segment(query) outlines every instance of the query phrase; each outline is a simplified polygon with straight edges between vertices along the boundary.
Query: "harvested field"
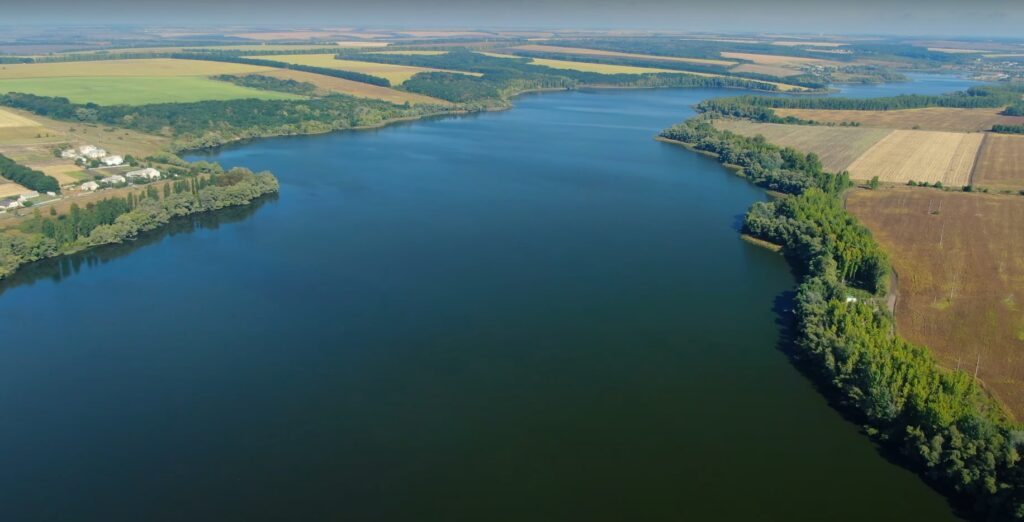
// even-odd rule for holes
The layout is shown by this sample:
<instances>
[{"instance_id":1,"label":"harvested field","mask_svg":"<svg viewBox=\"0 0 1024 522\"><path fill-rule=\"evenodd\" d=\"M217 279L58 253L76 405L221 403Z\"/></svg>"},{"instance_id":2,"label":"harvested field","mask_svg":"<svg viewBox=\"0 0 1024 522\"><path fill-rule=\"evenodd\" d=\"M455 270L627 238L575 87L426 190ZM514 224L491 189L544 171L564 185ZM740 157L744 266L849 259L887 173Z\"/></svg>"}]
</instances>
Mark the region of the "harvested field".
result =
<instances>
[{"instance_id":1,"label":"harvested field","mask_svg":"<svg viewBox=\"0 0 1024 522\"><path fill-rule=\"evenodd\" d=\"M0 177L0 198L16 196L30 191L22 186L4 179Z\"/></svg>"},{"instance_id":2,"label":"harvested field","mask_svg":"<svg viewBox=\"0 0 1024 522\"><path fill-rule=\"evenodd\" d=\"M849 193L846 207L868 226L891 258L898 276L896 318L898 332L909 340L929 347L945 367L976 373L985 384L1019 419L1024 418L1024 270L1024 235L1020 234L1019 223L1024 222L1024 197L946 192L925 188L899 187L872 191L858 190Z\"/></svg>"},{"instance_id":3,"label":"harvested field","mask_svg":"<svg viewBox=\"0 0 1024 522\"><path fill-rule=\"evenodd\" d=\"M743 64L729 69L733 72L738 72L762 74L771 76L784 77L802 74L800 70L776 65L750 64Z\"/></svg>"},{"instance_id":4,"label":"harvested field","mask_svg":"<svg viewBox=\"0 0 1024 522\"><path fill-rule=\"evenodd\" d=\"M198 60L154 59L130 59L28 64L10 64L0 65L0 79L52 78L75 77L202 77L224 74L245 74L271 69L267 67Z\"/></svg>"},{"instance_id":5,"label":"harvested field","mask_svg":"<svg viewBox=\"0 0 1024 522\"><path fill-rule=\"evenodd\" d=\"M655 61L662 61L697 64L727 66L736 65L736 62L730 61L683 57L662 56L589 49L557 46L541 45L521 45L513 48L519 50L537 52L568 54L591 56L597 56L638 59Z\"/></svg>"},{"instance_id":6,"label":"harvested field","mask_svg":"<svg viewBox=\"0 0 1024 522\"><path fill-rule=\"evenodd\" d=\"M365 53L367 54L392 55L410 55L433 56L448 54L448 51L440 50L395 50L391 51L373 51Z\"/></svg>"},{"instance_id":7,"label":"harvested field","mask_svg":"<svg viewBox=\"0 0 1024 522\"><path fill-rule=\"evenodd\" d=\"M974 162L984 135L977 133L954 133L948 132L895 130L882 139L851 164L847 168L852 179L867 180L877 175L882 182L903 183L910 181L940 182L947 186L961 186L969 184Z\"/></svg>"},{"instance_id":8,"label":"harvested field","mask_svg":"<svg viewBox=\"0 0 1024 522\"><path fill-rule=\"evenodd\" d=\"M281 99L299 99L297 95L246 87L202 77L183 76L179 77L88 77L5 79L0 81L0 93L13 92L29 93L44 96L64 97L75 103L95 103L99 105L140 105L156 103L184 103L211 100L260 99L270 100Z\"/></svg>"},{"instance_id":9,"label":"harvested field","mask_svg":"<svg viewBox=\"0 0 1024 522\"><path fill-rule=\"evenodd\" d=\"M1000 189L1005 188L1012 188L1019 189L1024 188L1024 136L997 134L987 134L985 138L979 153L974 172L973 183L982 186Z\"/></svg>"},{"instance_id":10,"label":"harvested field","mask_svg":"<svg viewBox=\"0 0 1024 522\"><path fill-rule=\"evenodd\" d=\"M532 58L529 63L536 65L549 67L554 69L573 70L587 72L593 72L603 74L636 74L669 73L681 74L687 72L676 70L618 65L560 60ZM508 56L512 58L519 58L514 56Z\"/></svg>"},{"instance_id":11,"label":"harvested field","mask_svg":"<svg viewBox=\"0 0 1024 522\"><path fill-rule=\"evenodd\" d=\"M63 186L64 185L75 183L91 176L87 173L83 172L82 168L64 159L65 163L58 163L51 165L33 167L54 178Z\"/></svg>"},{"instance_id":12,"label":"harvested field","mask_svg":"<svg viewBox=\"0 0 1024 522\"><path fill-rule=\"evenodd\" d=\"M775 109L776 114L784 117L789 116L826 123L841 123L856 122L864 126L897 129L913 129L966 132L987 131L995 124L1024 124L1024 117L1000 116L1001 108L962 109L958 108L922 108L916 109L881 111L798 109Z\"/></svg>"},{"instance_id":13,"label":"harvested field","mask_svg":"<svg viewBox=\"0 0 1024 522\"><path fill-rule=\"evenodd\" d=\"M727 58L750 61L756 64L763 65L791 65L796 66L810 64L816 64L821 65L834 63L823 59L778 55L760 54L736 52L722 52L720 56Z\"/></svg>"},{"instance_id":14,"label":"harvested field","mask_svg":"<svg viewBox=\"0 0 1024 522\"><path fill-rule=\"evenodd\" d=\"M826 171L833 172L840 172L847 169L854 161L891 132L891 130L848 127L832 127L755 123L743 120L715 120L715 127L746 136L763 135L768 142L781 146L794 148L799 151L818 155Z\"/></svg>"},{"instance_id":15,"label":"harvested field","mask_svg":"<svg viewBox=\"0 0 1024 522\"><path fill-rule=\"evenodd\" d=\"M414 104L452 105L450 102L422 95L401 91L394 89L318 74L292 70L281 69L268 72L260 73L262 75L315 84L323 93L340 93L359 97L377 99L399 104L407 102Z\"/></svg>"},{"instance_id":16,"label":"harvested field","mask_svg":"<svg viewBox=\"0 0 1024 522\"><path fill-rule=\"evenodd\" d=\"M388 79L392 85L399 85L420 72L449 72L477 76L482 74L459 71L443 71L438 69L350 60L341 60L335 59L334 55L326 54L312 54L310 55L276 55L264 57L266 59L288 63L343 70L361 73Z\"/></svg>"},{"instance_id":17,"label":"harvested field","mask_svg":"<svg viewBox=\"0 0 1024 522\"><path fill-rule=\"evenodd\" d=\"M33 120L10 111L2 109L0 109L0 128L25 127L40 127L39 123Z\"/></svg>"}]
</instances>

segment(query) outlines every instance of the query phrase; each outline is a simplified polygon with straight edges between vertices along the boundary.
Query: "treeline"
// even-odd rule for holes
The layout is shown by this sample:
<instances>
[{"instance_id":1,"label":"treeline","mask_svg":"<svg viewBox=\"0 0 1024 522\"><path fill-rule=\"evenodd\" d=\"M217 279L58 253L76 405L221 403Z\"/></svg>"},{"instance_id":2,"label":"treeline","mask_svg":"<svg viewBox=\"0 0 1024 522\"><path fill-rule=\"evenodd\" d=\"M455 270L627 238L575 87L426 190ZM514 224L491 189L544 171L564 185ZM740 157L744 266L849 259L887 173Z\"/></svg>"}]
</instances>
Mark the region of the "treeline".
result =
<instances>
[{"instance_id":1,"label":"treeline","mask_svg":"<svg viewBox=\"0 0 1024 522\"><path fill-rule=\"evenodd\" d=\"M795 190L779 187L791 196L755 204L746 216L743 231L757 238L781 245L788 258L804 274L796 298L796 357L812 362L818 376L832 387L844 404L859 414L869 433L902 454L916 469L988 520L1024 520L1024 466L1020 461L1024 445L1024 430L1014 425L974 379L964 372L941 369L929 352L894 335L895 327L889 313L878 306L885 293L890 270L887 258L868 231L844 210L837 188L847 184L836 181L823 187L797 185ZM662 135L683 141L700 150L723 151L729 163L750 164L749 158L765 158L764 141L714 129L707 122L694 120L665 131ZM808 156L798 170L809 168L808 180L816 168ZM764 169L777 162L757 159L754 163ZM768 180L781 174L764 173L760 178Z\"/></svg>"},{"instance_id":2,"label":"treeline","mask_svg":"<svg viewBox=\"0 0 1024 522\"><path fill-rule=\"evenodd\" d=\"M247 204L259 197L279 191L277 180L269 173L254 174L246 169L233 169L225 173L186 179L165 184L162 191L151 185L137 194L132 193L123 198L112 198L89 204L84 208L73 205L69 214L50 218L37 215L26 222L18 233L0 232L0 279L8 276L25 263L78 251L95 246L122 242L136 238L139 233L154 229L177 217L234 206Z\"/></svg>"},{"instance_id":3,"label":"treeline","mask_svg":"<svg viewBox=\"0 0 1024 522\"><path fill-rule=\"evenodd\" d=\"M1024 102L1019 101L1006 108L1001 114L1008 116L1024 116Z\"/></svg>"},{"instance_id":4,"label":"treeline","mask_svg":"<svg viewBox=\"0 0 1024 522\"><path fill-rule=\"evenodd\" d=\"M902 95L891 97L869 98L841 98L825 97L803 98L789 97L741 96L728 99L731 103L748 106L773 109L778 108L881 111L935 107L954 108L994 108L1009 105L1019 100L1024 88L1013 86L1002 85L973 87L966 90L943 95Z\"/></svg>"},{"instance_id":5,"label":"treeline","mask_svg":"<svg viewBox=\"0 0 1024 522\"><path fill-rule=\"evenodd\" d=\"M56 179L41 172L17 163L4 155L0 154L0 176L23 186L31 190L46 192L60 192L60 187L59 183Z\"/></svg>"},{"instance_id":6,"label":"treeline","mask_svg":"<svg viewBox=\"0 0 1024 522\"><path fill-rule=\"evenodd\" d=\"M1024 125L1014 125L1000 124L996 124L992 126L992 131L996 133L1013 134L1024 134Z\"/></svg>"},{"instance_id":7,"label":"treeline","mask_svg":"<svg viewBox=\"0 0 1024 522\"><path fill-rule=\"evenodd\" d=\"M317 86L308 82L302 82L291 79L284 79L257 74L251 74L247 75L219 75L211 78L235 84L240 86L307 96L313 95L317 90Z\"/></svg>"},{"instance_id":8,"label":"treeline","mask_svg":"<svg viewBox=\"0 0 1024 522\"><path fill-rule=\"evenodd\" d=\"M762 136L748 137L714 128L708 121L692 119L663 131L660 137L684 143L697 150L716 155L720 162L742 168L744 175L757 185L770 190L791 194L799 194L815 187L830 194L837 194L852 184L847 173L831 174L824 171L818 157L814 154L805 154L790 148L782 148L767 142Z\"/></svg>"},{"instance_id":9,"label":"treeline","mask_svg":"<svg viewBox=\"0 0 1024 522\"><path fill-rule=\"evenodd\" d=\"M215 61L295 70L340 78L389 88L391 85L388 79L358 72L289 63L278 61L244 57L235 53L227 52L211 52L202 54L188 53L173 53L168 57L176 59Z\"/></svg>"},{"instance_id":10,"label":"treeline","mask_svg":"<svg viewBox=\"0 0 1024 522\"><path fill-rule=\"evenodd\" d=\"M156 104L133 106L101 106L93 104L75 104L64 98L46 97L20 93L9 93L0 97L0 104L57 119L117 126L154 134L168 135L174 138L172 146L175 150L200 149L239 140L269 136L311 134L358 127L379 125L391 120L440 113L451 109L429 105L397 105L383 101L335 95L298 100L258 100L252 99Z\"/></svg>"},{"instance_id":11,"label":"treeline","mask_svg":"<svg viewBox=\"0 0 1024 522\"><path fill-rule=\"evenodd\" d=\"M715 98L704 100L697 104L696 108L699 113L715 116L749 119L756 122L804 125L816 124L813 120L803 119L792 116L780 117L773 108L752 104L747 101L754 97L746 96L727 98Z\"/></svg>"}]
</instances>

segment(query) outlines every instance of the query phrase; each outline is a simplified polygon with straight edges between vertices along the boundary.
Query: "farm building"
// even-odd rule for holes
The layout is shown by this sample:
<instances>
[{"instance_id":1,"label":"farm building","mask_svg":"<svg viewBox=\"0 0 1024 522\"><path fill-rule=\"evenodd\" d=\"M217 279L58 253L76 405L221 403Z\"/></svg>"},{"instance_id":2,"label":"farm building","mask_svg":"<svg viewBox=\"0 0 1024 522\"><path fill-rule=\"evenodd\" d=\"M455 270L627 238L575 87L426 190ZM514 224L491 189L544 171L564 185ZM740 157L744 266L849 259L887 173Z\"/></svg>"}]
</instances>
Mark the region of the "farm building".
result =
<instances>
[{"instance_id":1,"label":"farm building","mask_svg":"<svg viewBox=\"0 0 1024 522\"><path fill-rule=\"evenodd\" d=\"M145 168L135 171L129 172L125 175L129 180L142 179L146 179L153 180L161 178L161 173L157 170L153 168Z\"/></svg>"},{"instance_id":2,"label":"farm building","mask_svg":"<svg viewBox=\"0 0 1024 522\"><path fill-rule=\"evenodd\" d=\"M97 151L97 147L90 145L84 145L79 147L78 152L83 156L91 154Z\"/></svg>"},{"instance_id":3,"label":"farm building","mask_svg":"<svg viewBox=\"0 0 1024 522\"><path fill-rule=\"evenodd\" d=\"M126 183L127 179L121 175L114 175L104 178L99 181L102 184L111 184Z\"/></svg>"},{"instance_id":4,"label":"farm building","mask_svg":"<svg viewBox=\"0 0 1024 522\"><path fill-rule=\"evenodd\" d=\"M69 149L61 150L61 158L66 159L74 159L78 157L78 151L73 148Z\"/></svg>"},{"instance_id":5,"label":"farm building","mask_svg":"<svg viewBox=\"0 0 1024 522\"><path fill-rule=\"evenodd\" d=\"M94 191L100 188L100 186L97 182L93 181L89 181L82 184L78 187L82 190L87 191Z\"/></svg>"},{"instance_id":6,"label":"farm building","mask_svg":"<svg viewBox=\"0 0 1024 522\"><path fill-rule=\"evenodd\" d=\"M22 203L30 199L40 196L40 193L36 191L28 191L30 192L23 193L18 196L18 201Z\"/></svg>"},{"instance_id":7,"label":"farm building","mask_svg":"<svg viewBox=\"0 0 1024 522\"><path fill-rule=\"evenodd\" d=\"M104 165L109 166L117 166L123 164L124 160L122 156L116 155L109 155L102 158L101 161Z\"/></svg>"},{"instance_id":8,"label":"farm building","mask_svg":"<svg viewBox=\"0 0 1024 522\"><path fill-rule=\"evenodd\" d=\"M9 209L14 209L18 208L22 206L20 202L16 199L12 198L8 198L0 200L0 209L11 210Z\"/></svg>"},{"instance_id":9,"label":"farm building","mask_svg":"<svg viewBox=\"0 0 1024 522\"><path fill-rule=\"evenodd\" d=\"M103 149L97 148L90 152L84 154L85 157L89 159L99 159L107 156L107 151Z\"/></svg>"}]
</instances>

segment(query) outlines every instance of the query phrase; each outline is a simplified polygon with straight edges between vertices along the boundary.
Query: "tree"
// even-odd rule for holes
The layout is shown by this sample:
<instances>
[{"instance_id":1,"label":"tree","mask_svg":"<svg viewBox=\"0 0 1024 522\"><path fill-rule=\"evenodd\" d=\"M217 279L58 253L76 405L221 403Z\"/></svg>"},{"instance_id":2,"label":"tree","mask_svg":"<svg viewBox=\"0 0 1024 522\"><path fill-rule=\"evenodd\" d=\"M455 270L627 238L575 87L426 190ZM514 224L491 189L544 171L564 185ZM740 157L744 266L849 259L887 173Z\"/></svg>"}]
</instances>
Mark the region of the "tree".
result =
<instances>
[{"instance_id":1,"label":"tree","mask_svg":"<svg viewBox=\"0 0 1024 522\"><path fill-rule=\"evenodd\" d=\"M877 189L878 188L880 183L879 178L879 176L875 176L870 180L869 184L869 188L873 190Z\"/></svg>"}]
</instances>

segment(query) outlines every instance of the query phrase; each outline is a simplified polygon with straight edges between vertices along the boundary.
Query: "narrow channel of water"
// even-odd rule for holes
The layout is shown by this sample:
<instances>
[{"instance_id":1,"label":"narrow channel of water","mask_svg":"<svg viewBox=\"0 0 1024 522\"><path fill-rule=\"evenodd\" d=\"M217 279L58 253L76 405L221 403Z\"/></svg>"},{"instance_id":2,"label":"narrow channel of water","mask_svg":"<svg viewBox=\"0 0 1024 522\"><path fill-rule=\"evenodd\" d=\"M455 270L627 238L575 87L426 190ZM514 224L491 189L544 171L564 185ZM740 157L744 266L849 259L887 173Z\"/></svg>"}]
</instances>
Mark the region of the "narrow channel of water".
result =
<instances>
[{"instance_id":1,"label":"narrow channel of water","mask_svg":"<svg viewBox=\"0 0 1024 522\"><path fill-rule=\"evenodd\" d=\"M736 229L746 208L765 194L707 158L651 139L659 130L692 114L691 104L735 91L641 90L546 94L521 97L513 111L400 125L375 131L265 140L203 156L226 164L273 170L283 184L280 197L252 209L180 223L169 233L152 235L144 246L115 247L35 266L5 285L0 298L0 412L0 520L518 520L955 520L944 500L911 473L889 462L821 397L778 348L780 328L773 305L795 283L782 258L739 240Z\"/></svg>"}]
</instances>

